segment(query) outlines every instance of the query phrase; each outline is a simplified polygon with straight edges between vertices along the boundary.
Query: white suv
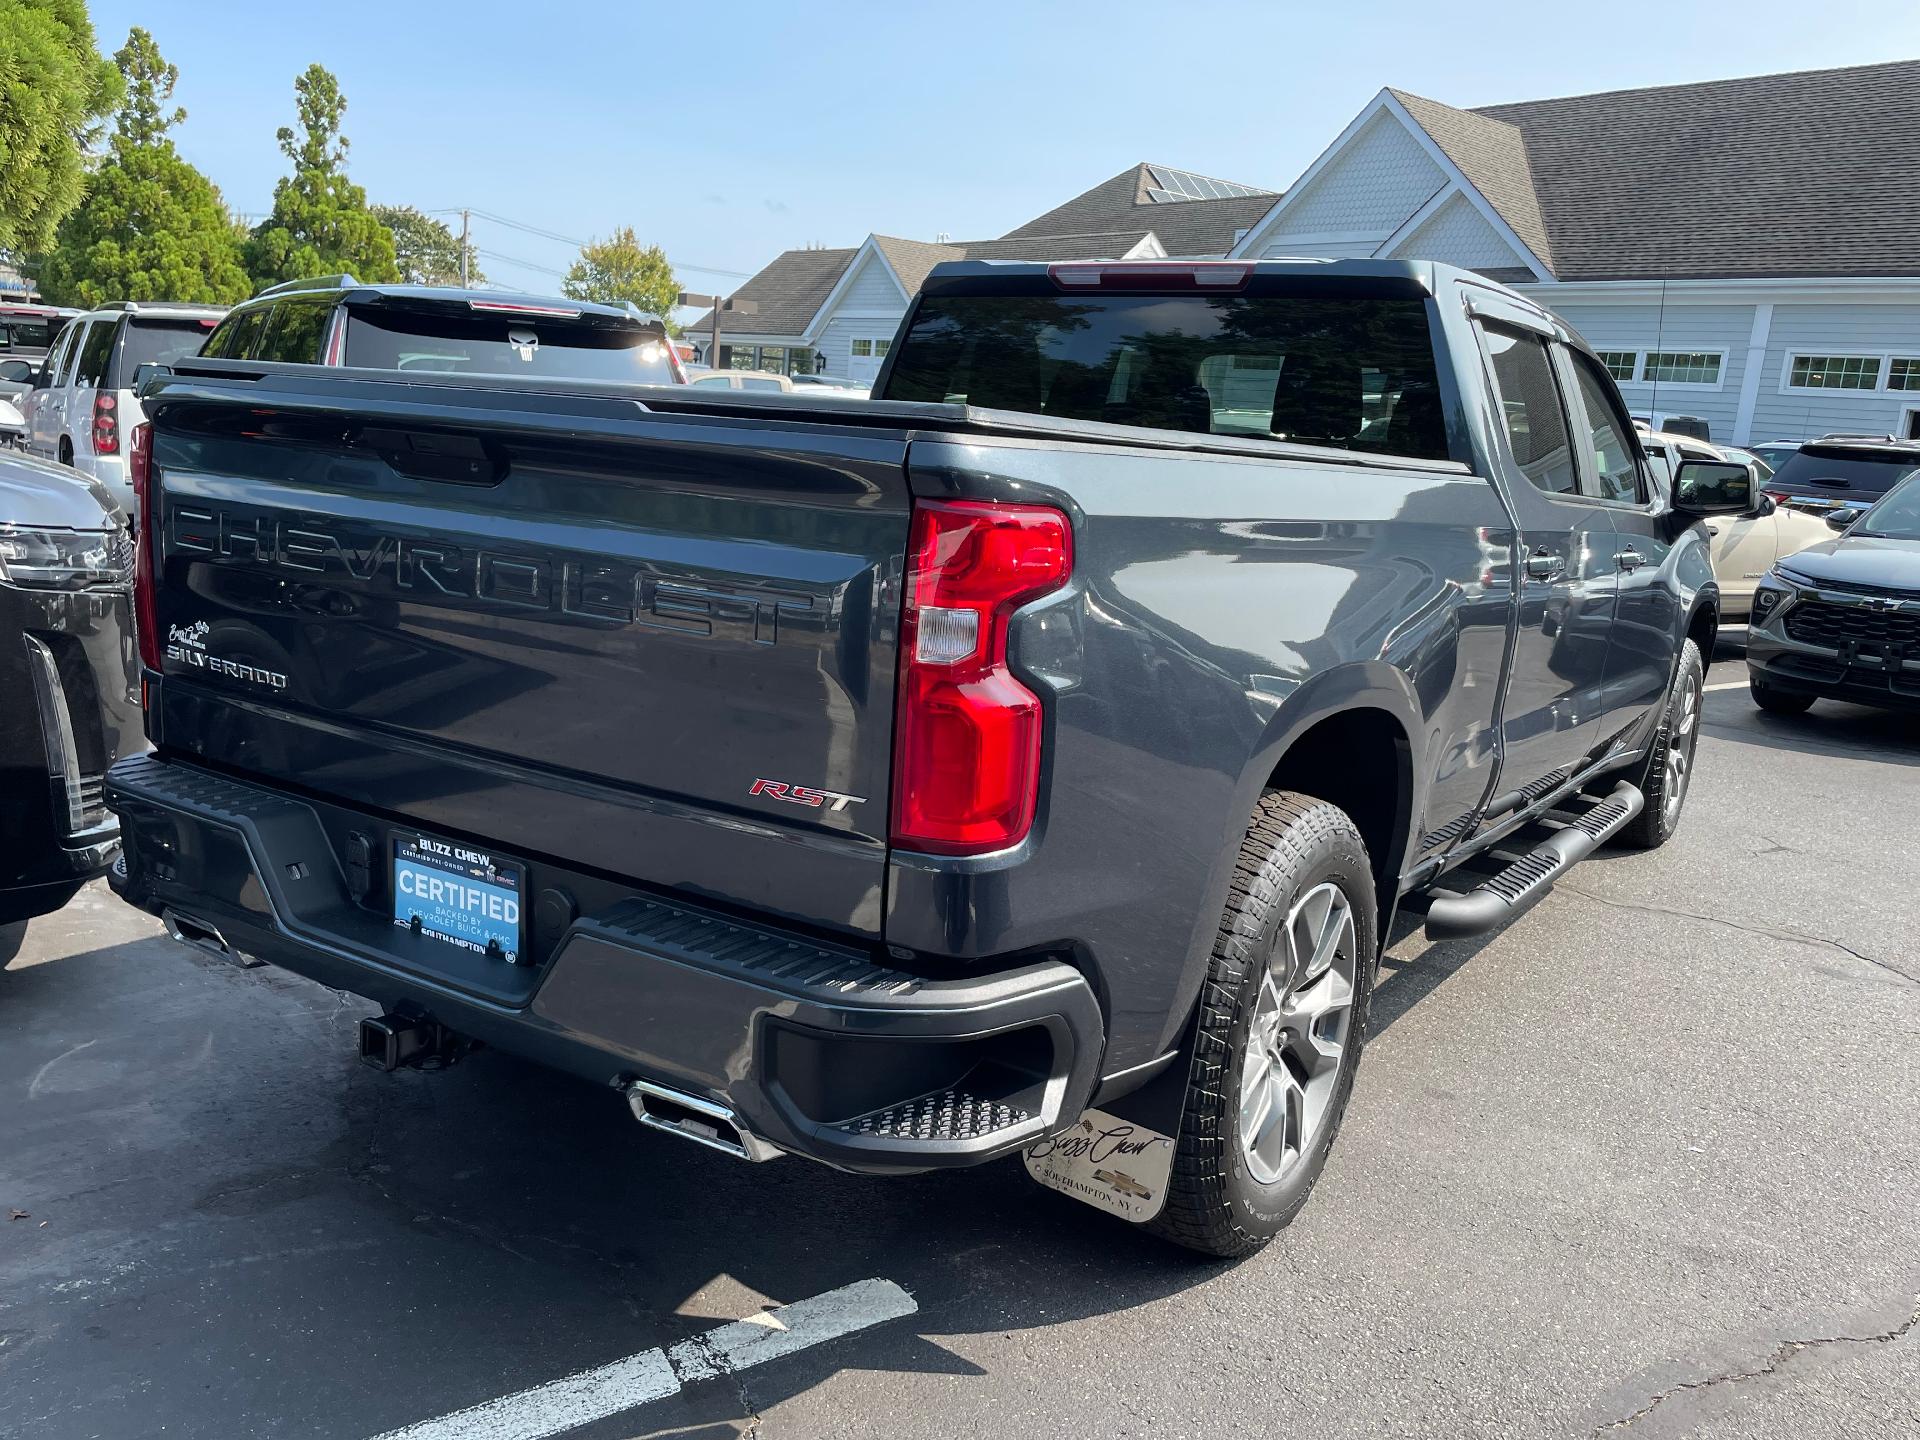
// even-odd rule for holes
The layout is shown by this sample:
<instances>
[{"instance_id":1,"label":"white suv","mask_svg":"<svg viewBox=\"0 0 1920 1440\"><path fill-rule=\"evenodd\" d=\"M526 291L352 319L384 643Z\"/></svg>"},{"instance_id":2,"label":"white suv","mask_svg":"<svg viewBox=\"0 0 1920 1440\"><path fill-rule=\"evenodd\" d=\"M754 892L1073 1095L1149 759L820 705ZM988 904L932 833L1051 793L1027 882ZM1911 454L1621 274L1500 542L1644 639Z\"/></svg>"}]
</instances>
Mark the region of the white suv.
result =
<instances>
[{"instance_id":1,"label":"white suv","mask_svg":"<svg viewBox=\"0 0 1920 1440\"><path fill-rule=\"evenodd\" d=\"M78 316L64 327L26 399L27 448L36 453L75 467L103 483L131 515L134 503L124 457L128 435L145 418L132 389L137 366L150 362L168 364L196 354L225 312L225 307L121 301Z\"/></svg>"}]
</instances>

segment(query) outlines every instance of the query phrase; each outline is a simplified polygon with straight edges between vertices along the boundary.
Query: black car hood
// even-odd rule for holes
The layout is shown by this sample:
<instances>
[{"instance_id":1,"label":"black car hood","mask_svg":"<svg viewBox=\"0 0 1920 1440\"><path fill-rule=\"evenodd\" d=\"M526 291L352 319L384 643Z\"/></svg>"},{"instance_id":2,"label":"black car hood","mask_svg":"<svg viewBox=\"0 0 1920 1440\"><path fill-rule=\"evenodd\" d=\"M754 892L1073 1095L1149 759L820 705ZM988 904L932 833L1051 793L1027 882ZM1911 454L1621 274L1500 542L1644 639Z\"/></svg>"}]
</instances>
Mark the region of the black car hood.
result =
<instances>
[{"instance_id":1,"label":"black car hood","mask_svg":"<svg viewBox=\"0 0 1920 1440\"><path fill-rule=\"evenodd\" d=\"M32 527L98 530L116 528L127 520L112 495L82 472L15 453L0 454L0 522Z\"/></svg>"},{"instance_id":2,"label":"black car hood","mask_svg":"<svg viewBox=\"0 0 1920 1440\"><path fill-rule=\"evenodd\" d=\"M1920 592L1920 541L1866 536L1844 536L1804 549L1779 562L1781 570L1817 582L1824 581L1850 585Z\"/></svg>"}]
</instances>

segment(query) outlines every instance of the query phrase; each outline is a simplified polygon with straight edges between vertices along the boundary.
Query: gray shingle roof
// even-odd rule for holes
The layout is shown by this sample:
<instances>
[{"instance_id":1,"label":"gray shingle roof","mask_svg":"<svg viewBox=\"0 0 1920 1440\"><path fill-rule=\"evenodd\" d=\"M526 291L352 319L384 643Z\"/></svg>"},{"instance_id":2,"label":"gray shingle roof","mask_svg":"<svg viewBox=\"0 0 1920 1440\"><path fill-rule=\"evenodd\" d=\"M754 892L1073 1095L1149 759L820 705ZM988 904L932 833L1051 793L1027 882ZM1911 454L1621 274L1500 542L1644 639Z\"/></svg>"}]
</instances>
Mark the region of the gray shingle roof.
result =
<instances>
[{"instance_id":1,"label":"gray shingle roof","mask_svg":"<svg viewBox=\"0 0 1920 1440\"><path fill-rule=\"evenodd\" d=\"M1525 239L1528 217L1511 146L1451 117L1472 114L1519 131L1556 276L1563 280L1669 277L1908 276L1920 272L1920 60L1500 104L1465 113L1423 101L1427 114L1408 109L1472 179L1460 153L1472 155L1488 176L1487 198Z\"/></svg>"},{"instance_id":2,"label":"gray shingle roof","mask_svg":"<svg viewBox=\"0 0 1920 1440\"><path fill-rule=\"evenodd\" d=\"M736 290L734 299L753 301L758 307L757 312L723 311L721 315L722 334L801 335L821 303L841 277L857 250L853 248L787 250ZM711 333L711 310L686 327L691 334Z\"/></svg>"},{"instance_id":3,"label":"gray shingle roof","mask_svg":"<svg viewBox=\"0 0 1920 1440\"><path fill-rule=\"evenodd\" d=\"M1280 198L1279 194L1264 192L1222 199L1156 203L1148 193L1153 187L1149 164L1136 165L1008 233L1007 239L1153 230L1170 256L1221 255L1233 245L1237 232L1252 227Z\"/></svg>"}]
</instances>

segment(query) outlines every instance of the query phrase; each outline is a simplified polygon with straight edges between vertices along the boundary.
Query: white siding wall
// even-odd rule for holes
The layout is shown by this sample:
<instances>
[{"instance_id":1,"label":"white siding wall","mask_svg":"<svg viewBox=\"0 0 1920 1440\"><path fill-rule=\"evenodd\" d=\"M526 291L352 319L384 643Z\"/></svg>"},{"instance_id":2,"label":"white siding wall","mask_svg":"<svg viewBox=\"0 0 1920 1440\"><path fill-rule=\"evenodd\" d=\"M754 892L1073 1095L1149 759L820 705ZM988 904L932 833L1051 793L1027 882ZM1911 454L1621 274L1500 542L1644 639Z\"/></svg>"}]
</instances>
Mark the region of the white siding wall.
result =
<instances>
[{"instance_id":1,"label":"white siding wall","mask_svg":"<svg viewBox=\"0 0 1920 1440\"><path fill-rule=\"evenodd\" d=\"M1367 124L1339 157L1325 168L1287 209L1277 229L1263 237L1262 253L1367 254L1432 197L1446 181L1443 173L1418 142L1393 116L1383 113ZM1340 241L1288 244L1289 236L1341 236Z\"/></svg>"},{"instance_id":2,"label":"white siding wall","mask_svg":"<svg viewBox=\"0 0 1920 1440\"><path fill-rule=\"evenodd\" d=\"M1394 257L1440 261L1475 270L1527 266L1525 262L1464 195L1455 194L1392 251Z\"/></svg>"},{"instance_id":3,"label":"white siding wall","mask_svg":"<svg viewBox=\"0 0 1920 1440\"><path fill-rule=\"evenodd\" d=\"M862 264L860 273L855 276L835 307L836 311L843 310L902 309L904 301L900 288L883 262L876 256L870 256Z\"/></svg>"},{"instance_id":4,"label":"white siding wall","mask_svg":"<svg viewBox=\"0 0 1920 1440\"><path fill-rule=\"evenodd\" d=\"M1718 388L1666 383L1655 386L1642 382L1622 383L1621 390L1632 414L1695 415L1708 421L1712 438L1738 444L1736 422L1754 313L1753 305L1667 305L1663 310L1657 305L1553 305L1551 287L1532 287L1529 293L1554 310L1596 350L1677 351L1710 350L1726 352Z\"/></svg>"},{"instance_id":5,"label":"white siding wall","mask_svg":"<svg viewBox=\"0 0 1920 1440\"><path fill-rule=\"evenodd\" d=\"M1777 438L1808 438L1831 431L1896 434L1904 408L1920 404L1920 392L1885 392L1873 395L1780 390L1789 353L1920 355L1920 305L1779 305L1775 306L1767 357L1756 402L1752 439L1760 441Z\"/></svg>"}]
</instances>

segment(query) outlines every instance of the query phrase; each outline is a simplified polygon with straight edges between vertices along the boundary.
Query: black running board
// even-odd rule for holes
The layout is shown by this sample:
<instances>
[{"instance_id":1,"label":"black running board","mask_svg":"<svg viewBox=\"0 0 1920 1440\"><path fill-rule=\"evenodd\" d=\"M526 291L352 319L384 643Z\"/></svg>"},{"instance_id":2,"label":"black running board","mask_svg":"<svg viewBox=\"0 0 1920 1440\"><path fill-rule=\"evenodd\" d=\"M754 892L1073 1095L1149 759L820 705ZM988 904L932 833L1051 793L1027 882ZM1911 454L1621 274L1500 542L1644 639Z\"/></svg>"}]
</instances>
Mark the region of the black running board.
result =
<instances>
[{"instance_id":1,"label":"black running board","mask_svg":"<svg viewBox=\"0 0 1920 1440\"><path fill-rule=\"evenodd\" d=\"M1550 892L1557 879L1639 815L1646 801L1641 791L1630 782L1620 781L1607 797L1466 893L1437 892L1428 909L1425 924L1427 937L1436 940L1459 938L1481 934L1525 912Z\"/></svg>"}]
</instances>

